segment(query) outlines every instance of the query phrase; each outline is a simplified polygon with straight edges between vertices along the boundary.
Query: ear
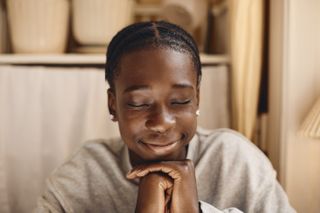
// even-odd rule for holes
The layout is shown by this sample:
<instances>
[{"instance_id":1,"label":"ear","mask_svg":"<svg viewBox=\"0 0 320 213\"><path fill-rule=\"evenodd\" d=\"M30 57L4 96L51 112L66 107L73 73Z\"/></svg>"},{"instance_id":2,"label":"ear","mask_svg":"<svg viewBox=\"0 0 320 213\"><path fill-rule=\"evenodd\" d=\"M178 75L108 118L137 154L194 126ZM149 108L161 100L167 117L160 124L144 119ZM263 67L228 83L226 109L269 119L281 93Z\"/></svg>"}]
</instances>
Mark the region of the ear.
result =
<instances>
[{"instance_id":1,"label":"ear","mask_svg":"<svg viewBox=\"0 0 320 213\"><path fill-rule=\"evenodd\" d=\"M112 118L110 119L113 121L117 121L116 104L116 98L115 93L113 89L109 88L107 91L108 95L108 109L110 114Z\"/></svg>"}]
</instances>

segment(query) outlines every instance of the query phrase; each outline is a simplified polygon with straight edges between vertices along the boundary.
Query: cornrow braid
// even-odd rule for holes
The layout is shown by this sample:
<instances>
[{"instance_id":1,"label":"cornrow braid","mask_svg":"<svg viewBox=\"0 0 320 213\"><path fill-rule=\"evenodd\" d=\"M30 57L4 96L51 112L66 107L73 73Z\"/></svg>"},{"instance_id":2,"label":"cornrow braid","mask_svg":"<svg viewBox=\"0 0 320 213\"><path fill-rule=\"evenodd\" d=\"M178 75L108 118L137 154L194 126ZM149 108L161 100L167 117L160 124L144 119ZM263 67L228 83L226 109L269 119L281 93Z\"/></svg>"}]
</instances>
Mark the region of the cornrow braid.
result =
<instances>
[{"instance_id":1,"label":"cornrow braid","mask_svg":"<svg viewBox=\"0 0 320 213\"><path fill-rule=\"evenodd\" d=\"M120 60L123 55L131 52L147 48L169 48L181 52L189 54L191 57L198 77L197 82L198 86L201 79L201 66L198 48L193 38L187 32L177 25L163 21L158 21L154 22L148 21L150 22L141 22L130 25L124 28L115 35L108 46L105 71L105 78L108 82L110 87L114 89L114 79L117 67Z\"/></svg>"}]
</instances>

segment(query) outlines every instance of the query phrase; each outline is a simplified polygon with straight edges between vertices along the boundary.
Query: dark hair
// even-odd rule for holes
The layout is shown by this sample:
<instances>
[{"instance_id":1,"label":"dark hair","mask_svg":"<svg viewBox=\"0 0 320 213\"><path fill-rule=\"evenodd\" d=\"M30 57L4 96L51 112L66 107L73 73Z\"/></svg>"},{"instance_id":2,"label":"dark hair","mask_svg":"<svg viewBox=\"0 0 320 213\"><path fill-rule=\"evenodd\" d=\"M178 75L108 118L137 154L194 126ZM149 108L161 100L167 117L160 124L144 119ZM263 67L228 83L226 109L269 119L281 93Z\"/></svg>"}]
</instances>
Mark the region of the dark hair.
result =
<instances>
[{"instance_id":1,"label":"dark hair","mask_svg":"<svg viewBox=\"0 0 320 213\"><path fill-rule=\"evenodd\" d=\"M191 35L190 35L179 26L163 21L157 21L153 22L149 21L150 22L141 22L130 25L124 28L115 35L108 46L105 71L105 78L108 82L111 88L114 88L114 82L113 82L117 66L120 60L123 55L133 51L148 48L169 48L181 52L187 53L191 56L197 75L197 84L199 85L201 78L201 65L199 55L199 51L196 44Z\"/></svg>"}]
</instances>

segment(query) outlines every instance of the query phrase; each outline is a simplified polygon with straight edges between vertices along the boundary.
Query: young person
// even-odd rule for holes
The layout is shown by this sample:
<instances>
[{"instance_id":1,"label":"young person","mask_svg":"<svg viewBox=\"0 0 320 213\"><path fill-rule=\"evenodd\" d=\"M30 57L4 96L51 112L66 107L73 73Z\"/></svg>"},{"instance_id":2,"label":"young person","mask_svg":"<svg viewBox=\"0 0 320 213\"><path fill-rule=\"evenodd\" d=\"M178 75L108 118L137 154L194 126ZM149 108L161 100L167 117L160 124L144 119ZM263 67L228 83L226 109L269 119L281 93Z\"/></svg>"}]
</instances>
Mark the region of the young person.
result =
<instances>
[{"instance_id":1,"label":"young person","mask_svg":"<svg viewBox=\"0 0 320 213\"><path fill-rule=\"evenodd\" d=\"M39 200L37 212L125 212L170 213L205 212L210 213L221 212L294 212L288 201L287 196L277 181L275 172L267 158L251 142L235 131L224 129L209 131L197 128L197 119L199 103L199 92L201 77L201 67L198 50L191 36L179 27L164 21L137 23L124 28L112 40L107 50L106 79L109 83L108 96L108 108L113 121L118 122L121 138L107 141L100 140L87 143L67 162L54 172L48 180L45 192Z\"/></svg>"}]
</instances>

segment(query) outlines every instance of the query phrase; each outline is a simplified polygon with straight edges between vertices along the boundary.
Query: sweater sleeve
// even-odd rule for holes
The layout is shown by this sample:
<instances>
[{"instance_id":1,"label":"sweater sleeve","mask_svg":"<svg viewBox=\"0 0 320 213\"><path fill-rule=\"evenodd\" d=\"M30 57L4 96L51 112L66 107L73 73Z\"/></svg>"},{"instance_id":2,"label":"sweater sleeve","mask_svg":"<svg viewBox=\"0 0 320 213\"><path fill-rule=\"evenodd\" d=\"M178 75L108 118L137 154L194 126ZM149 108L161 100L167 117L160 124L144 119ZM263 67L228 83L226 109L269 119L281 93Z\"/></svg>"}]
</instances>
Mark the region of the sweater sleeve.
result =
<instances>
[{"instance_id":1,"label":"sweater sleeve","mask_svg":"<svg viewBox=\"0 0 320 213\"><path fill-rule=\"evenodd\" d=\"M60 203L56 200L54 198L52 195L48 195L48 196L43 195L43 196L39 198L36 209L35 208L34 213L60 213L65 212L59 204Z\"/></svg>"},{"instance_id":2,"label":"sweater sleeve","mask_svg":"<svg viewBox=\"0 0 320 213\"><path fill-rule=\"evenodd\" d=\"M271 180L266 182L262 184L261 185L260 191L257 195L257 201L253 206L253 212L279 212L294 213L296 212L291 206L288 200L288 198L286 194L282 188L277 180L275 175L274 175L268 179Z\"/></svg>"},{"instance_id":3,"label":"sweater sleeve","mask_svg":"<svg viewBox=\"0 0 320 213\"><path fill-rule=\"evenodd\" d=\"M201 148L201 163L198 164L198 173L197 180L201 188L197 190L202 192L202 199L210 202L209 204L214 206L221 210L226 208L235 207L241 211L251 213L256 212L267 213L271 212L280 213L282 212L291 213L296 211L291 207L286 194L279 183L276 178L276 171L274 170L270 161L255 145L242 135L234 131L222 129L213 133L205 139Z\"/></svg>"},{"instance_id":4,"label":"sweater sleeve","mask_svg":"<svg viewBox=\"0 0 320 213\"><path fill-rule=\"evenodd\" d=\"M47 185L45 191L42 195L38 200L36 210L35 208L34 213L62 213L66 212L66 211L63 206L59 200L57 196L59 194L52 184L48 183L50 182L48 180Z\"/></svg>"},{"instance_id":5,"label":"sweater sleeve","mask_svg":"<svg viewBox=\"0 0 320 213\"><path fill-rule=\"evenodd\" d=\"M229 208L222 210L220 210L209 204L203 201L199 201L200 203L200 208L202 213L241 213L243 212L235 208Z\"/></svg>"}]
</instances>

